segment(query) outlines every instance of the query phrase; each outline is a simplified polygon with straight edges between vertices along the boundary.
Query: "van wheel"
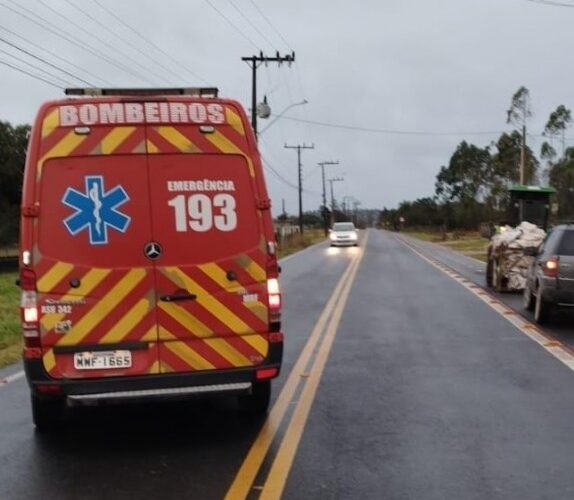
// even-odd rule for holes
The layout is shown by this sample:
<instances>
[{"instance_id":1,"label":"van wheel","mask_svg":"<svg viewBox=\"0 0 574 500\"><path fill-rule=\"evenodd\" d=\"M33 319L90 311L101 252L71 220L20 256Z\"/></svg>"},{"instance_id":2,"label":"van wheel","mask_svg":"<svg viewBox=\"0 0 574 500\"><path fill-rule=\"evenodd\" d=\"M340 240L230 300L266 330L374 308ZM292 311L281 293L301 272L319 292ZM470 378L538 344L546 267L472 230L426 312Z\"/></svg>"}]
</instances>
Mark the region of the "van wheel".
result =
<instances>
[{"instance_id":1,"label":"van wheel","mask_svg":"<svg viewBox=\"0 0 574 500\"><path fill-rule=\"evenodd\" d=\"M536 323L541 324L547 322L550 314L551 306L548 302L543 299L542 295L542 291L539 286L537 291L534 309L534 318Z\"/></svg>"},{"instance_id":2,"label":"van wheel","mask_svg":"<svg viewBox=\"0 0 574 500\"><path fill-rule=\"evenodd\" d=\"M269 406L271 391L271 380L260 382L254 382L252 388L251 394L243 395L238 396L238 402L239 410L243 413L255 416L265 414Z\"/></svg>"},{"instance_id":3,"label":"van wheel","mask_svg":"<svg viewBox=\"0 0 574 500\"><path fill-rule=\"evenodd\" d=\"M65 400L61 399L42 399L32 394L31 400L33 421L39 432L49 432L57 430L63 426L65 415Z\"/></svg>"}]
</instances>

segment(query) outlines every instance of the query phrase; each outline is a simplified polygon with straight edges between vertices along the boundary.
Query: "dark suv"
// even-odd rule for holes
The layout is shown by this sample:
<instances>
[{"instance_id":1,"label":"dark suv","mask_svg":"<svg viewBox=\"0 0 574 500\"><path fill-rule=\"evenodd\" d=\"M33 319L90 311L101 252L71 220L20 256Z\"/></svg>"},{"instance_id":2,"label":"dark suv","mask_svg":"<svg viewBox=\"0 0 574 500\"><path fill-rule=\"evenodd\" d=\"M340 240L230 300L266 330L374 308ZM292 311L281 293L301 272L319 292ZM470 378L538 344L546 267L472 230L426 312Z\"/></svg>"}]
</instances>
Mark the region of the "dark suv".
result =
<instances>
[{"instance_id":1,"label":"dark suv","mask_svg":"<svg viewBox=\"0 0 574 500\"><path fill-rule=\"evenodd\" d=\"M547 320L553 308L558 306L574 307L574 224L561 224L552 229L539 249L534 253L535 258L528 271L524 294L524 307L529 310L533 310L536 323L542 323Z\"/></svg>"}]
</instances>

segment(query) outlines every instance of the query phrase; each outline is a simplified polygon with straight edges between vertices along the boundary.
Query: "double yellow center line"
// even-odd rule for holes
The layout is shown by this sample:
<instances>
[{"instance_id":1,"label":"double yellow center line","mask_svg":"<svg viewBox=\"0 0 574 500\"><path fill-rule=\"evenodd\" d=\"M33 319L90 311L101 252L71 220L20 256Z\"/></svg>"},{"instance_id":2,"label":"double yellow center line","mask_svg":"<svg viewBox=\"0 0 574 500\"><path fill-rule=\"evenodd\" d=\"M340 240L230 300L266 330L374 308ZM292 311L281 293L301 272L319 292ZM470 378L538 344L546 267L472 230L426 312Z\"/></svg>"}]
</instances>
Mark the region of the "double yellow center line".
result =
<instances>
[{"instance_id":1,"label":"double yellow center line","mask_svg":"<svg viewBox=\"0 0 574 500\"><path fill-rule=\"evenodd\" d=\"M261 491L260 499L266 500L280 498L284 489L287 478L303 433L312 404L336 335L338 326L362 257L367 237L363 241L363 245L352 259L335 288L319 318L307 342L257 437L251 447L225 497L226 500L245 499L253 488ZM296 405L273 460L268 474L262 486L253 484L265 459L289 408L292 403ZM293 399L301 386L299 401Z\"/></svg>"}]
</instances>

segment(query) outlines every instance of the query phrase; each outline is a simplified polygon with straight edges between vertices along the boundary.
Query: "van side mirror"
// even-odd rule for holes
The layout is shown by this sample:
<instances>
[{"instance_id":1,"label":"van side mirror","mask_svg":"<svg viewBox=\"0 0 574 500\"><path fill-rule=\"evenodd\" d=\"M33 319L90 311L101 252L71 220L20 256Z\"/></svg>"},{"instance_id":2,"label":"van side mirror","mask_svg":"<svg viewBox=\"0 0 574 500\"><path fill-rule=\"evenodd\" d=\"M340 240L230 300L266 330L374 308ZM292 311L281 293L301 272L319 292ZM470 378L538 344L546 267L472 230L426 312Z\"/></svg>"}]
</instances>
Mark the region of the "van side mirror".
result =
<instances>
[{"instance_id":1,"label":"van side mirror","mask_svg":"<svg viewBox=\"0 0 574 500\"><path fill-rule=\"evenodd\" d=\"M538 255L538 247L525 247L524 250L524 255L528 256L535 257Z\"/></svg>"}]
</instances>

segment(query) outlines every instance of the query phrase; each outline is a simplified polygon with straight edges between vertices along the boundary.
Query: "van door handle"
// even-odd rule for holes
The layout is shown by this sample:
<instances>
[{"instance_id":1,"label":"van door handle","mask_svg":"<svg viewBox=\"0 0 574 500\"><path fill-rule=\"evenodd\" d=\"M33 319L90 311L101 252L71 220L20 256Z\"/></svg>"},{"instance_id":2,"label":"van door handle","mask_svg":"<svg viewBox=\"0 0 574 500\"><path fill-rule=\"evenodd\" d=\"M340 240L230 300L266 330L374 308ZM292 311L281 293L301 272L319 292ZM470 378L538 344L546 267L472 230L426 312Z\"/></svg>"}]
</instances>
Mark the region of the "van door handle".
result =
<instances>
[{"instance_id":1,"label":"van door handle","mask_svg":"<svg viewBox=\"0 0 574 500\"><path fill-rule=\"evenodd\" d=\"M188 294L182 293L178 293L180 294L164 295L159 298L163 301L167 302L171 302L187 300L194 300L198 297L196 296L198 295L186 293Z\"/></svg>"}]
</instances>

